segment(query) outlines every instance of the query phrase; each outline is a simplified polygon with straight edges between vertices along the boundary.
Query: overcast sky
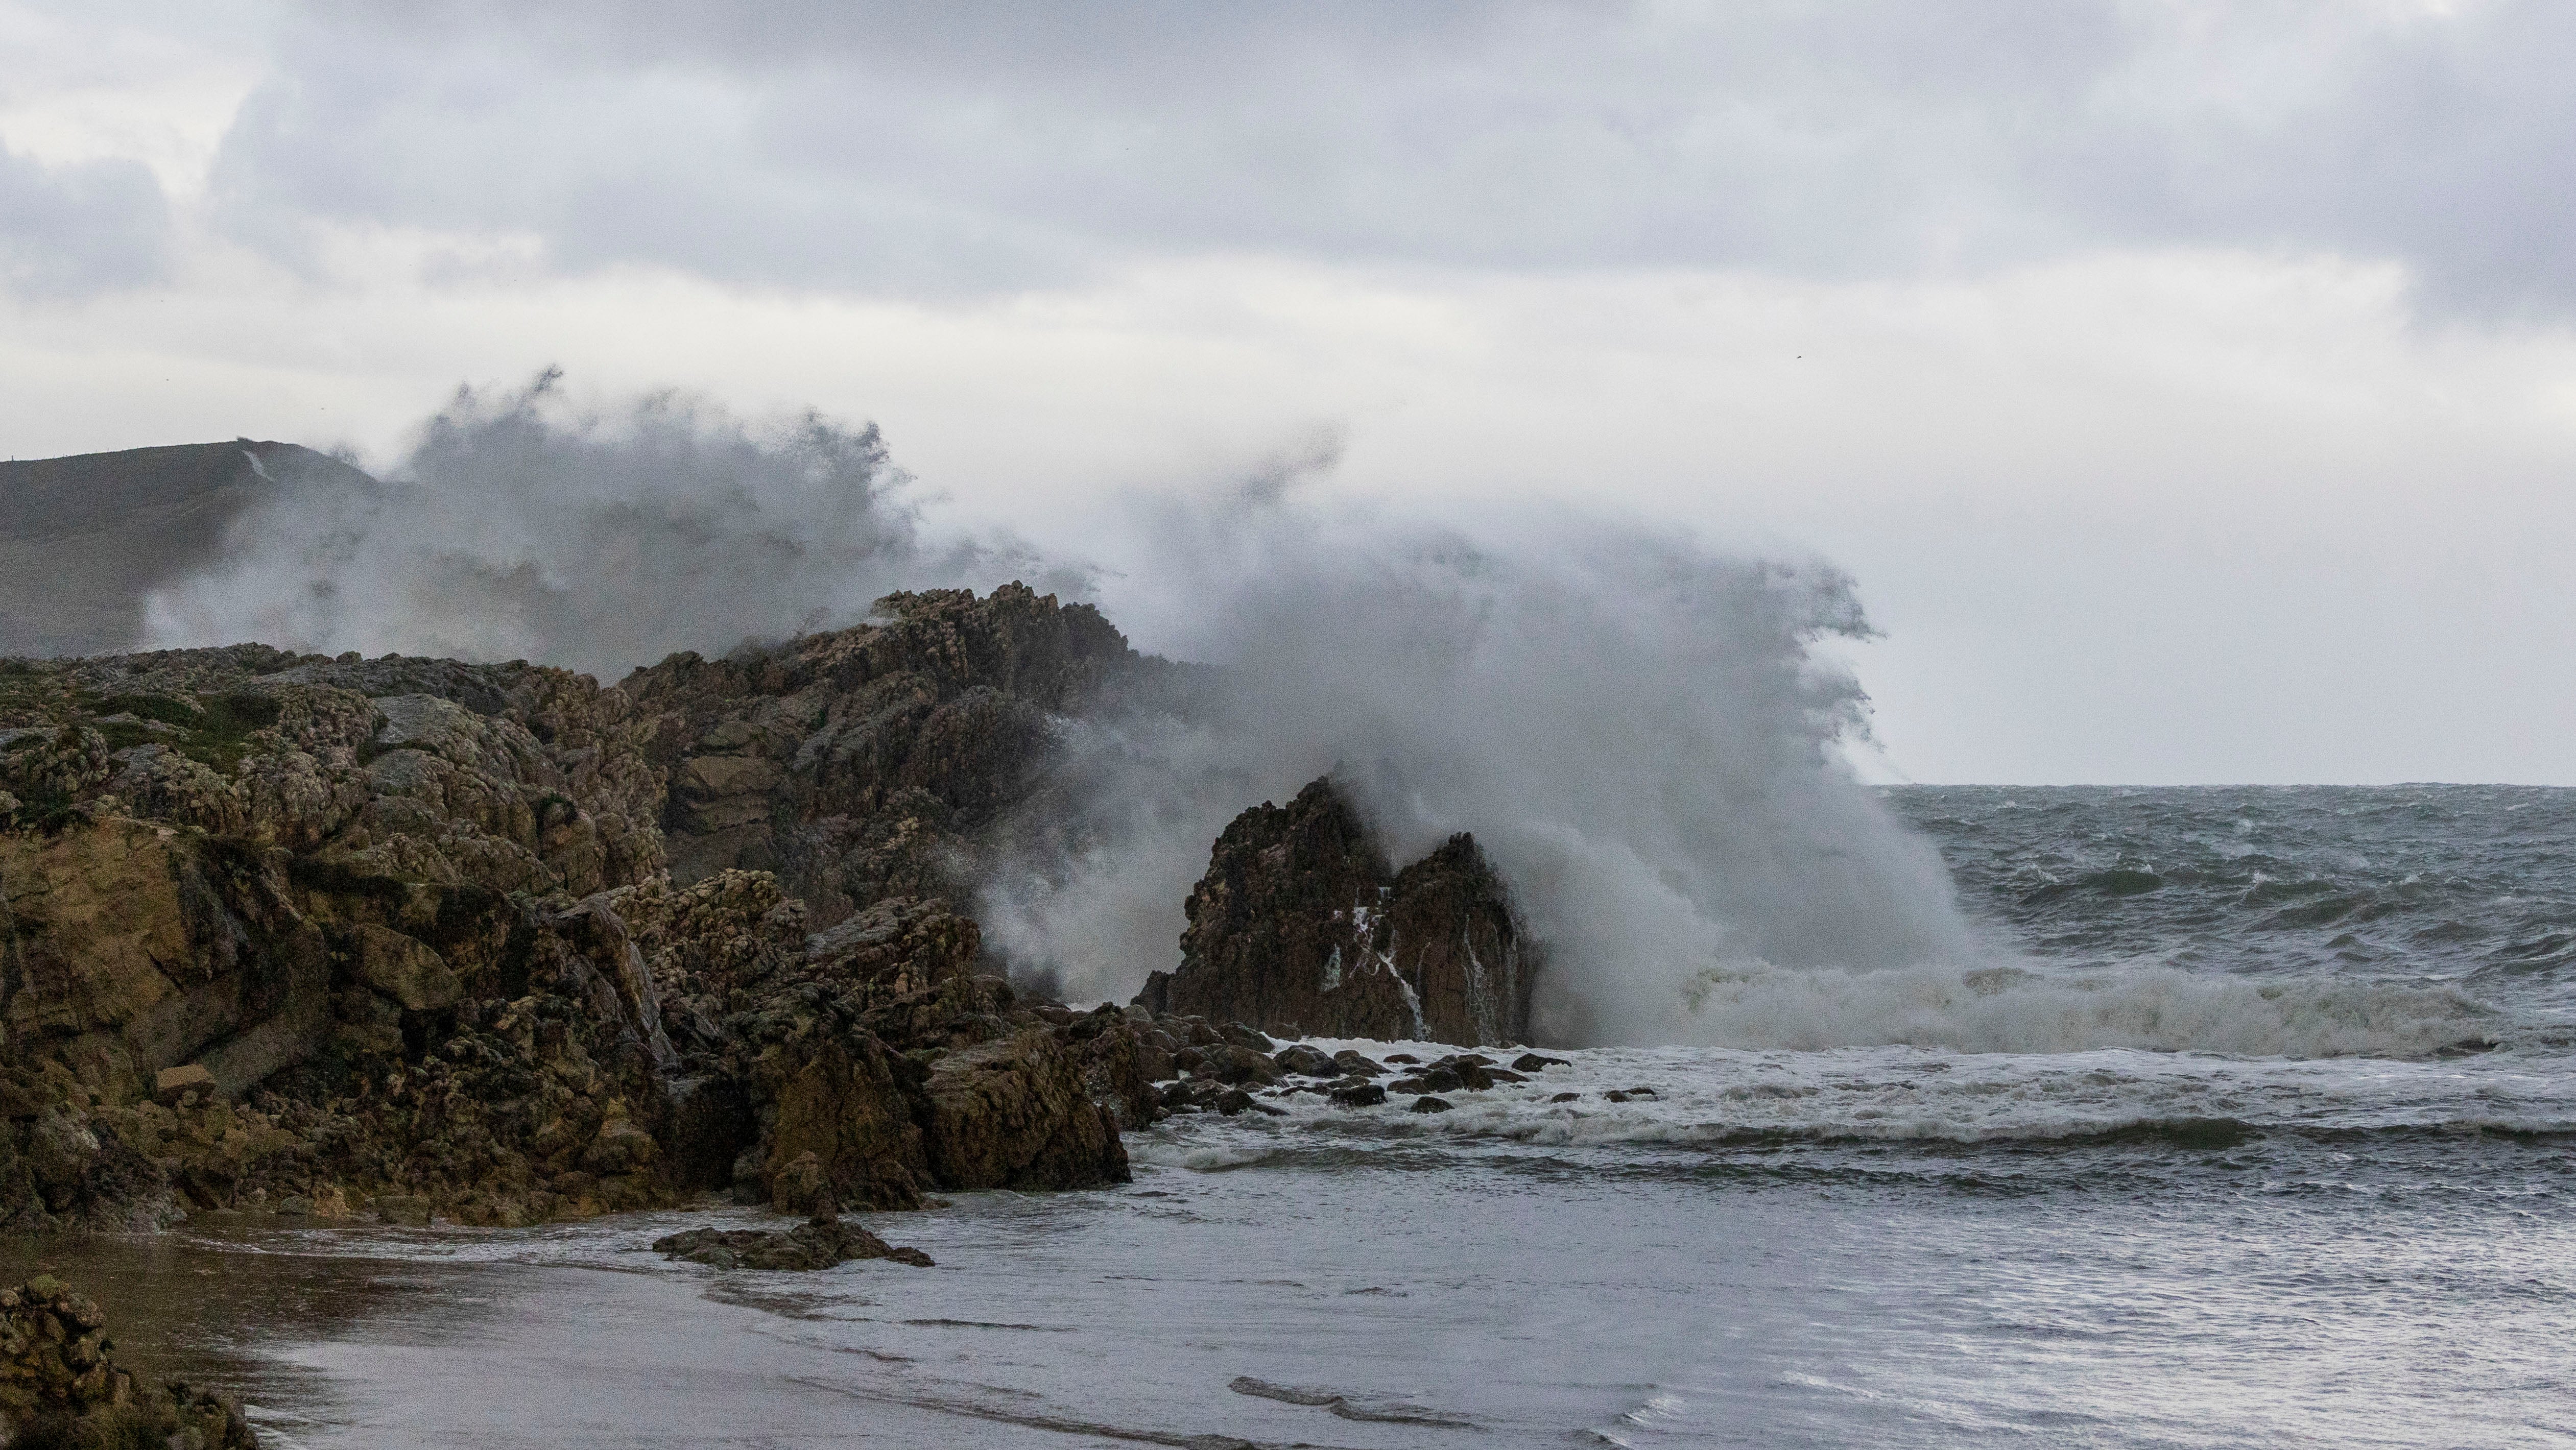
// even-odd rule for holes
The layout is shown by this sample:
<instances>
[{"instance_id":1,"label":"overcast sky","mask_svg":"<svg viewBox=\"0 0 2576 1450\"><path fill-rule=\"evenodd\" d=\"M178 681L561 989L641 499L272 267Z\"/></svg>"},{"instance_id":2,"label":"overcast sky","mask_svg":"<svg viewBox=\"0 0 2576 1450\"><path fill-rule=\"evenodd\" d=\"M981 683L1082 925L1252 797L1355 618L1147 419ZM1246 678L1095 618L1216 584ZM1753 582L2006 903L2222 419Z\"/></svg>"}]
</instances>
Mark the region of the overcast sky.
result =
<instances>
[{"instance_id":1,"label":"overcast sky","mask_svg":"<svg viewBox=\"0 0 2576 1450\"><path fill-rule=\"evenodd\" d=\"M1705 4L765 3L0 3L0 453L25 457L251 434L390 456L459 382L518 384L549 363L601 397L676 384L749 413L809 407L874 422L950 519L1116 563L1119 496L1207 488L1339 440L1318 490L1440 517L1557 500L1683 522L1720 545L1821 552L1855 574L1882 638L1856 654L1878 708L1878 773L1933 782L2576 780L2576 85L2576 8L2557 0Z\"/></svg>"}]
</instances>

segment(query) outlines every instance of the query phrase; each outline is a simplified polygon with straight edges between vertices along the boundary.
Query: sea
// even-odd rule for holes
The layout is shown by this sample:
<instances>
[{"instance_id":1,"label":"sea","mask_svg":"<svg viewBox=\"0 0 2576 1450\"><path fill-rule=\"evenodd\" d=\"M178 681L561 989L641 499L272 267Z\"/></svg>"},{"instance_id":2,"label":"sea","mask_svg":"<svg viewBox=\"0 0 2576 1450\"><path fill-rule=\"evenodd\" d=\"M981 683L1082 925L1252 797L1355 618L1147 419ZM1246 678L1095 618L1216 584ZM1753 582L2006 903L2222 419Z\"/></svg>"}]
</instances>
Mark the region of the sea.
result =
<instances>
[{"instance_id":1,"label":"sea","mask_svg":"<svg viewBox=\"0 0 2576 1450\"><path fill-rule=\"evenodd\" d=\"M1098 1192L957 1194L943 1208L867 1219L938 1266L864 1262L817 1274L723 1271L663 1261L647 1245L678 1226L765 1222L758 1211L716 1206L523 1230L227 1227L9 1246L10 1269L60 1272L106 1303L128 1359L241 1391L266 1444L288 1447L519 1446L2184 1447L2576 1446L2576 790L2404 785L2385 788L1890 788L1886 806L1941 852L1981 946L1977 961L1875 973L1782 969L1711 972L1667 1045L1564 1050L1529 1082L1452 1095L1450 1112L1337 1108L1310 1094L1276 1101L1285 1115L1183 1116L1129 1136L1135 1182Z\"/></svg>"}]
</instances>

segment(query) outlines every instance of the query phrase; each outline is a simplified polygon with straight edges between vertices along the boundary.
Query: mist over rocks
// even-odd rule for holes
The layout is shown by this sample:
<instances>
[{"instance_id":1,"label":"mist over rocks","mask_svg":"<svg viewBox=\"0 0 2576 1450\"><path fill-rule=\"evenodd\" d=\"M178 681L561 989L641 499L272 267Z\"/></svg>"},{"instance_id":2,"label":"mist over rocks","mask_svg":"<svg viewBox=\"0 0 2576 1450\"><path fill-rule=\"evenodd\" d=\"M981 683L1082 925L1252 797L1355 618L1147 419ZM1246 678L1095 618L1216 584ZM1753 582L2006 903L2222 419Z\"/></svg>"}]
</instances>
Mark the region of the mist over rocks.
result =
<instances>
[{"instance_id":1,"label":"mist over rocks","mask_svg":"<svg viewBox=\"0 0 2576 1450\"><path fill-rule=\"evenodd\" d=\"M929 537L876 427L845 425L812 413L748 422L702 400L670 391L588 408L571 399L551 369L520 390L459 390L380 480L346 467L279 470L276 485L225 525L220 553L183 577L157 581L143 604L142 645L166 649L255 640L298 651L536 660L611 679L679 650L715 648L853 624L884 594L1030 570L1029 562L992 543Z\"/></svg>"},{"instance_id":2,"label":"mist over rocks","mask_svg":"<svg viewBox=\"0 0 2576 1450\"><path fill-rule=\"evenodd\" d=\"M1138 654L1093 606L1064 604L1015 582L980 598L965 589L894 594L878 602L877 621L712 660L687 652L628 676L618 688L649 720L647 755L671 780L663 824L675 881L685 884L727 867L774 871L823 928L886 894L969 896L991 872L993 855L1015 831L1050 829L1065 783L1051 778L1058 723L1071 716L1114 714L1167 696L1185 671Z\"/></svg>"},{"instance_id":3,"label":"mist over rocks","mask_svg":"<svg viewBox=\"0 0 2576 1450\"><path fill-rule=\"evenodd\" d=\"M239 440L0 463L0 656L81 656L132 648L144 634L148 595L222 564L232 523L282 491L346 489L367 483L362 473L334 458L287 442Z\"/></svg>"},{"instance_id":4,"label":"mist over rocks","mask_svg":"<svg viewBox=\"0 0 2576 1450\"><path fill-rule=\"evenodd\" d=\"M613 672L661 655L606 690L629 738L616 750L571 743L582 770L625 772L615 810L520 779L529 829L410 832L389 850L489 856L501 890L598 890L666 868L681 887L730 869L773 872L820 932L893 897L945 901L980 928L980 968L1037 995L1122 1002L1179 961L1185 909L1215 840L1247 806L1329 774L1394 860L1418 859L1472 833L1480 873L1510 883L1516 943L1548 942L1552 970L1525 972L1494 1023L1426 1001L1425 1029L1469 1040L1668 1041L1738 1034L1706 1020L1711 984L1766 970L1878 970L1975 955L1938 859L1853 778L1838 747L1866 734L1867 697L1820 642L1868 634L1851 579L1819 561L1731 556L1673 532L1594 518L1486 519L1476 533L1307 500L1301 478L1326 456L1267 470L1230 495L1141 506L1128 521L1135 556L1079 579L1161 652L1136 649L1097 607L1013 583L982 597L942 582L1002 569L1012 550L926 530L879 436L812 417L755 425L673 394L585 412L548 376L518 393L460 393L387 480L284 488L234 527L220 564L153 596L156 638L196 644L246 633L296 647L253 672L382 702L382 782L398 797L465 804L481 787L454 772L528 755L504 726L504 655ZM194 788L167 762L147 769L157 791ZM638 868L646 820L661 857Z\"/></svg>"}]
</instances>

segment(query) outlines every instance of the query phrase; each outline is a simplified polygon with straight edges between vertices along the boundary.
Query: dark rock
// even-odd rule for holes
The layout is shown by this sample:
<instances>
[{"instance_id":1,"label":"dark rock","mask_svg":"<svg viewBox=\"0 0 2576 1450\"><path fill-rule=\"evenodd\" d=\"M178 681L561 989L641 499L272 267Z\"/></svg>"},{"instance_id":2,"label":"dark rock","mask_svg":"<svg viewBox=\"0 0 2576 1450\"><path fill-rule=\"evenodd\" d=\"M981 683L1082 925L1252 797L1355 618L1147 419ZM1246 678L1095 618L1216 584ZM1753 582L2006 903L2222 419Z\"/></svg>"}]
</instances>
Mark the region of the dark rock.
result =
<instances>
[{"instance_id":1,"label":"dark rock","mask_svg":"<svg viewBox=\"0 0 2576 1450\"><path fill-rule=\"evenodd\" d=\"M1524 1082L1530 1079L1518 1072L1497 1067L1482 1069L1483 1075L1492 1083Z\"/></svg>"},{"instance_id":2,"label":"dark rock","mask_svg":"<svg viewBox=\"0 0 2576 1450\"><path fill-rule=\"evenodd\" d=\"M1568 1091L1555 1094L1550 1099L1550 1103L1563 1103L1577 1101L1581 1098L1581 1093Z\"/></svg>"},{"instance_id":3,"label":"dark rock","mask_svg":"<svg viewBox=\"0 0 2576 1450\"><path fill-rule=\"evenodd\" d=\"M428 1227L432 1220L432 1203L427 1197L409 1195L383 1195L373 1201L374 1210L381 1221L393 1225L417 1227Z\"/></svg>"},{"instance_id":4,"label":"dark rock","mask_svg":"<svg viewBox=\"0 0 2576 1450\"><path fill-rule=\"evenodd\" d=\"M830 1268L852 1260L885 1259L919 1267L934 1267L932 1258L917 1248L892 1246L864 1228L849 1224L832 1214L819 1213L795 1228L774 1231L697 1229L666 1236L654 1242L651 1248L670 1257L727 1269L810 1271Z\"/></svg>"},{"instance_id":5,"label":"dark rock","mask_svg":"<svg viewBox=\"0 0 2576 1450\"><path fill-rule=\"evenodd\" d=\"M1181 966L1167 977L1157 976L1137 1002L1158 1012L1195 1013L1288 1034L1430 1039L1471 1043L1514 1041L1526 1036L1530 992L1537 965L1502 882L1469 835L1457 835L1422 861L1395 872L1346 798L1329 779L1311 783L1285 808L1266 803L1243 813L1218 837L1208 871L1190 897Z\"/></svg>"},{"instance_id":6,"label":"dark rock","mask_svg":"<svg viewBox=\"0 0 2576 1450\"><path fill-rule=\"evenodd\" d=\"M1421 1096L1411 1106L1410 1111L1421 1113L1438 1113L1452 1110L1452 1104L1436 1096Z\"/></svg>"},{"instance_id":7,"label":"dark rock","mask_svg":"<svg viewBox=\"0 0 2576 1450\"><path fill-rule=\"evenodd\" d=\"M1201 1061L1195 1073L1232 1084L1253 1083L1267 1085L1279 1082L1283 1074L1279 1065L1256 1049L1230 1044L1220 1044L1201 1050Z\"/></svg>"},{"instance_id":8,"label":"dark rock","mask_svg":"<svg viewBox=\"0 0 2576 1450\"><path fill-rule=\"evenodd\" d=\"M1384 1062L1411 1065L1417 1065L1423 1060L1419 1057L1408 1053L1392 1053L1385 1057Z\"/></svg>"},{"instance_id":9,"label":"dark rock","mask_svg":"<svg viewBox=\"0 0 2576 1450\"><path fill-rule=\"evenodd\" d=\"M1304 1076L1330 1078L1341 1075L1343 1070L1336 1059L1309 1045L1300 1043L1282 1049L1273 1055L1272 1060L1281 1070Z\"/></svg>"},{"instance_id":10,"label":"dark rock","mask_svg":"<svg viewBox=\"0 0 2576 1450\"><path fill-rule=\"evenodd\" d=\"M1388 1100L1388 1088L1373 1082L1361 1082L1355 1084L1334 1086L1330 1092L1331 1100L1337 1105L1347 1107L1362 1107L1380 1105Z\"/></svg>"},{"instance_id":11,"label":"dark rock","mask_svg":"<svg viewBox=\"0 0 2576 1450\"><path fill-rule=\"evenodd\" d=\"M7 1443L17 1446L197 1446L209 1450L255 1450L258 1442L234 1398L173 1381L155 1388L116 1364L105 1320L97 1305L49 1276L40 1276L17 1288L0 1292L0 1428L7 1430Z\"/></svg>"},{"instance_id":12,"label":"dark rock","mask_svg":"<svg viewBox=\"0 0 2576 1450\"><path fill-rule=\"evenodd\" d=\"M1332 1054L1332 1063L1341 1073L1373 1077L1383 1074L1386 1069L1354 1049L1344 1049Z\"/></svg>"},{"instance_id":13,"label":"dark rock","mask_svg":"<svg viewBox=\"0 0 2576 1450\"><path fill-rule=\"evenodd\" d=\"M1523 1073L1538 1073L1548 1067L1570 1065L1569 1060L1544 1056L1536 1053L1525 1053L1514 1061L1511 1065L1514 1070Z\"/></svg>"}]
</instances>

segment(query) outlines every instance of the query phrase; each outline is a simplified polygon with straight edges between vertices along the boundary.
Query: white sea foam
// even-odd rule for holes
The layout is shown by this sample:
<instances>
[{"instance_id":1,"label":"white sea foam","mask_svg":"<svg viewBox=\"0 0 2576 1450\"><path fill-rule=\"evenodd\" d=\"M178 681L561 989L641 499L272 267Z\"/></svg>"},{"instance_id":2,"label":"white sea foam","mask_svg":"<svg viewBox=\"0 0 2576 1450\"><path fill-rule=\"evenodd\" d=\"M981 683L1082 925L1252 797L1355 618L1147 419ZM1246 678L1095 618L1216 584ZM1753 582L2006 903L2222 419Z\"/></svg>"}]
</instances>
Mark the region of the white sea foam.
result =
<instances>
[{"instance_id":1,"label":"white sea foam","mask_svg":"<svg viewBox=\"0 0 2576 1450\"><path fill-rule=\"evenodd\" d=\"M2467 1060L2408 1062L2384 1058L2244 1059L2120 1048L2046 1054L1982 1053L1903 1047L1765 1051L1677 1047L1572 1049L1527 1082L1441 1094L1450 1111L1416 1115L1402 1094L1384 1106L1347 1109L1308 1093L1264 1100L1288 1116L1185 1117L1129 1140L1140 1162L1205 1171L1241 1167L1322 1144L1503 1143L1576 1148L1622 1145L1708 1146L1769 1137L1963 1142L2077 1138L2144 1129L2190 1137L2270 1130L2488 1129L2526 1133L2576 1131L2576 1086L2561 1055L2502 1052ZM1430 1057L1449 1051L1419 1044L1317 1039L1320 1048Z\"/></svg>"},{"instance_id":2,"label":"white sea foam","mask_svg":"<svg viewBox=\"0 0 2576 1450\"><path fill-rule=\"evenodd\" d=\"M2318 978L2267 981L2140 964L2070 975L2005 966L1963 971L1947 967L1910 967L1879 971L1750 969L1706 972L1687 987L1688 1010L1675 1020L1677 1038L1712 1046L1804 1049L1898 1044L1973 1052L2060 1053L2110 1048L2204 1052L2240 1057L2318 1058L2353 1055L2414 1058L2453 1046L2491 1041L2506 1026L2495 1012L2455 990Z\"/></svg>"}]
</instances>

